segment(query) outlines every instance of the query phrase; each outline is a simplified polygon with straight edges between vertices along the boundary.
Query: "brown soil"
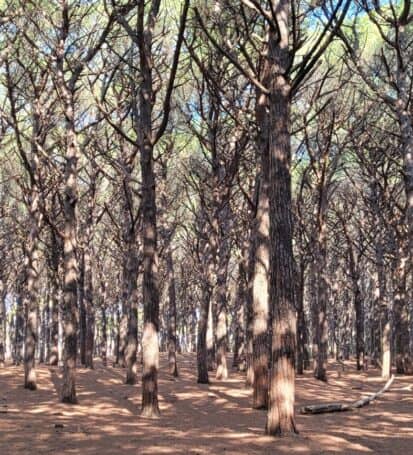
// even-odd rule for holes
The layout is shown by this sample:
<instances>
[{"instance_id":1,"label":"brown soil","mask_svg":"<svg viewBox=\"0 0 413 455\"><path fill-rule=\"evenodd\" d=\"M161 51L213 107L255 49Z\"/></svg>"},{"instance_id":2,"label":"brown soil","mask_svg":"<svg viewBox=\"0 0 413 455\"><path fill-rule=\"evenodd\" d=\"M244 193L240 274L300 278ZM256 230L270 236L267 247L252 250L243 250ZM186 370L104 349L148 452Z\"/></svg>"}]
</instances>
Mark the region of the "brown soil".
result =
<instances>
[{"instance_id":1,"label":"brown soil","mask_svg":"<svg viewBox=\"0 0 413 455\"><path fill-rule=\"evenodd\" d=\"M167 373L165 358L163 358L159 384L161 417L155 421L139 417L140 385L130 386L123 384L123 370L110 367L103 369L99 363L94 371L78 369L78 406L60 404L58 398L61 381L60 369L39 365L38 372L39 390L33 392L22 388L23 378L22 367L8 366L0 371L0 454L194 454L356 454L360 453L413 455L413 377L396 377L391 389L367 407L350 412L309 416L296 415L300 433L297 437L276 439L264 435L265 412L250 409L251 391L244 388L244 376L233 371L229 380L222 382L213 380L210 386L196 384L195 355L179 356L180 377L174 381ZM355 372L353 363L346 363L346 371L339 365L331 363L328 385L314 380L309 373L297 379L297 408L305 404L333 401L352 401L380 389L383 383L377 370L370 370L366 373Z\"/></svg>"}]
</instances>

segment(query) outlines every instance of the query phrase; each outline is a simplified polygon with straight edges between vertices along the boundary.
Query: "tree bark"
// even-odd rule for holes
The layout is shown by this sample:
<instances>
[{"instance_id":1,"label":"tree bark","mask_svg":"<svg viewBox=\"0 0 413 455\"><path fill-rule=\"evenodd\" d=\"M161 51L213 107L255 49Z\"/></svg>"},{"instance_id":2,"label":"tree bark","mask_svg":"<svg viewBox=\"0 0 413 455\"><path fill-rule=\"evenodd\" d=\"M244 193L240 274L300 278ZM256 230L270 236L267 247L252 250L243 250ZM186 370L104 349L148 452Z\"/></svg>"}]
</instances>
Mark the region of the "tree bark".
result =
<instances>
[{"instance_id":1,"label":"tree bark","mask_svg":"<svg viewBox=\"0 0 413 455\"><path fill-rule=\"evenodd\" d=\"M123 351L126 370L126 376L125 383L132 385L137 382L137 358L138 336L138 313L138 291L137 287L138 267L138 259L135 245L131 243L131 247L128 255L126 267L127 266L125 283L127 287L126 305L127 317L127 331L125 347ZM132 238L130 242L134 242Z\"/></svg>"},{"instance_id":2,"label":"tree bark","mask_svg":"<svg viewBox=\"0 0 413 455\"><path fill-rule=\"evenodd\" d=\"M298 274L299 278L299 282L297 286L297 323L297 374L303 374L305 369L309 368L308 343L307 329L304 311L304 298L305 276L305 268L303 262L301 262Z\"/></svg>"},{"instance_id":3,"label":"tree bark","mask_svg":"<svg viewBox=\"0 0 413 455\"><path fill-rule=\"evenodd\" d=\"M258 126L258 151L261 163L258 197L258 204L255 223L256 234L255 243L256 250L255 255L255 263L253 279L253 364L254 372L253 395L253 409L268 409L268 377L269 355L270 354L268 333L269 315L269 245L270 241L269 210L269 141L269 128L267 111L268 100L266 95L259 92L257 98L256 115ZM264 67L264 84L268 83L268 65Z\"/></svg>"},{"instance_id":4,"label":"tree bark","mask_svg":"<svg viewBox=\"0 0 413 455\"><path fill-rule=\"evenodd\" d=\"M77 217L76 213L77 199L77 174L78 150L74 119L74 101L71 95L67 93L67 89L63 89L65 96L66 140L65 182L63 208L65 222L63 240L63 271L64 275L62 315L64 344L63 355L63 372L62 403L77 404L76 389L77 332L79 315L77 305L77 292L78 270L76 251L77 247L76 238ZM65 81L60 84L65 88Z\"/></svg>"},{"instance_id":5,"label":"tree bark","mask_svg":"<svg viewBox=\"0 0 413 455\"><path fill-rule=\"evenodd\" d=\"M59 343L59 311L60 291L59 268L60 256L61 258L60 247L57 236L54 232L51 232L51 252L49 268L49 274L51 308L50 349L49 364L53 366L58 365Z\"/></svg>"},{"instance_id":6,"label":"tree bark","mask_svg":"<svg viewBox=\"0 0 413 455\"><path fill-rule=\"evenodd\" d=\"M5 287L2 279L0 279L0 368L3 368L5 364L5 358L6 336L6 308L5 301L7 293L6 287Z\"/></svg>"},{"instance_id":7,"label":"tree bark","mask_svg":"<svg viewBox=\"0 0 413 455\"><path fill-rule=\"evenodd\" d=\"M81 248L79 248L80 261L79 262L79 269L78 292L79 321L79 338L80 360L81 365L86 365L86 330L87 324L86 319L85 300L84 296L85 284L85 265L84 250Z\"/></svg>"},{"instance_id":8,"label":"tree bark","mask_svg":"<svg viewBox=\"0 0 413 455\"><path fill-rule=\"evenodd\" d=\"M277 14L280 37L272 29L269 33L269 59L271 79L269 101L270 106L269 129L269 138L270 170L269 174L270 214L270 306L272 335L269 398L269 407L267 417L266 432L270 435L283 435L297 432L294 415L295 381L296 318L294 296L294 262L292 244L292 211L290 166L291 160L290 127L290 85L286 76L290 62L289 47L289 31L288 18L290 17L289 4L287 0L273 1L273 7Z\"/></svg>"},{"instance_id":9,"label":"tree bark","mask_svg":"<svg viewBox=\"0 0 413 455\"><path fill-rule=\"evenodd\" d=\"M173 258L171 249L169 247L166 260L167 264L168 294L168 356L169 372L173 377L178 377L178 372L176 356L177 348L176 318L176 298L175 279Z\"/></svg>"}]
</instances>

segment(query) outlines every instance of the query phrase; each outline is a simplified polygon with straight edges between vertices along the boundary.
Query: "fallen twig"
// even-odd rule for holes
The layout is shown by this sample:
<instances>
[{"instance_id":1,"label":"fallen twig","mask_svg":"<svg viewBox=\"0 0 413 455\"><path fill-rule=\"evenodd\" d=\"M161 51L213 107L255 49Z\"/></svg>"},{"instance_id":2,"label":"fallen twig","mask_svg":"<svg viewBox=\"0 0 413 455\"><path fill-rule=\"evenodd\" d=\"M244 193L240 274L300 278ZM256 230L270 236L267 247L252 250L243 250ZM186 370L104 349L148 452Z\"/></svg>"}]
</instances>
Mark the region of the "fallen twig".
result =
<instances>
[{"instance_id":1,"label":"fallen twig","mask_svg":"<svg viewBox=\"0 0 413 455\"><path fill-rule=\"evenodd\" d=\"M360 408L367 405L388 390L393 382L395 377L393 374L381 390L364 398L356 401L352 403L328 403L324 404L308 405L301 408L300 411L301 414L315 414L335 412L341 412L348 411L354 409Z\"/></svg>"}]
</instances>

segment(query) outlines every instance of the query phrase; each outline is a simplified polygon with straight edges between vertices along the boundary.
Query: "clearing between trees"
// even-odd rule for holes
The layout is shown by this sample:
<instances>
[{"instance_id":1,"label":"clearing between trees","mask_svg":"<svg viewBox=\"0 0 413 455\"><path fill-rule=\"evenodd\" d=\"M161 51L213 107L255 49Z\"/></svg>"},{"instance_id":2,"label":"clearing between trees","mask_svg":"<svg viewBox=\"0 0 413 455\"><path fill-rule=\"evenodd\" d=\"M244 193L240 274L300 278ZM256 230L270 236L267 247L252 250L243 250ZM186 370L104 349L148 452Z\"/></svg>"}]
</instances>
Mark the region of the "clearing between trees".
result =
<instances>
[{"instance_id":1,"label":"clearing between trees","mask_svg":"<svg viewBox=\"0 0 413 455\"><path fill-rule=\"evenodd\" d=\"M166 355L162 355L159 381L161 418L148 420L139 416L140 410L141 384L124 385L124 372L121 368L103 367L98 360L94 370L79 368L78 373L78 392L79 405L74 407L60 403L58 398L62 380L60 368L38 365L38 391L33 392L22 387L23 368L10 366L0 371L0 454L7 454L126 454L292 454L409 454L413 445L413 377L397 375L389 390L368 406L350 412L316 415L301 415L298 411L303 405L335 401L350 402L379 390L384 384L378 369L370 369L366 372L357 372L355 362L345 362L345 369L337 361L329 364L329 382L324 383L313 378L311 370L296 379L297 390L296 417L300 434L295 437L275 439L264 434L266 412L251 409L252 389L244 387L245 375L231 370L229 379L222 381L212 380L210 386L196 383L196 356L192 354L178 355L180 377L174 380L168 372Z\"/></svg>"}]
</instances>

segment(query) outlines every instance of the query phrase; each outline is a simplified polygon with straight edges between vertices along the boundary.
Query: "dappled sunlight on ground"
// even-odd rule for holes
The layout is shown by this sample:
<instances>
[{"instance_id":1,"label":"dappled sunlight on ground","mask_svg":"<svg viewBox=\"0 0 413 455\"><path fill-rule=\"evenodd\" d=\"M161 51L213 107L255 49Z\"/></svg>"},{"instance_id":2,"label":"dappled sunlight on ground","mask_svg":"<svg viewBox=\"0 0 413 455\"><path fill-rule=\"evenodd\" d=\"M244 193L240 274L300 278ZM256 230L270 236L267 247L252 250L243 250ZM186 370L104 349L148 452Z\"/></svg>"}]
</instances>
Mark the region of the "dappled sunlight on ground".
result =
<instances>
[{"instance_id":1,"label":"dappled sunlight on ground","mask_svg":"<svg viewBox=\"0 0 413 455\"><path fill-rule=\"evenodd\" d=\"M156 420L139 417L141 392L140 383L133 386L123 384L124 370L117 368L103 368L97 360L95 370L78 369L78 391L79 405L72 406L59 403L58 396L61 385L61 373L58 367L39 366L38 371L39 390L33 392L23 389L23 368L10 366L0 372L0 454L161 454L298 454L413 454L413 377L396 377L390 390L367 407L344 413L296 416L300 435L292 438L274 439L264 435L265 411L251 410L251 390L244 388L244 376L231 370L229 380L216 381L211 373L211 385L196 385L196 355L178 356L180 378L174 379L168 375L166 357L162 356L159 390L161 418ZM306 404L336 401L350 402L378 390L383 384L379 371L357 372L352 362L347 362L344 372L341 365L330 363L328 384L315 380L309 372L297 379L297 409Z\"/></svg>"}]
</instances>

